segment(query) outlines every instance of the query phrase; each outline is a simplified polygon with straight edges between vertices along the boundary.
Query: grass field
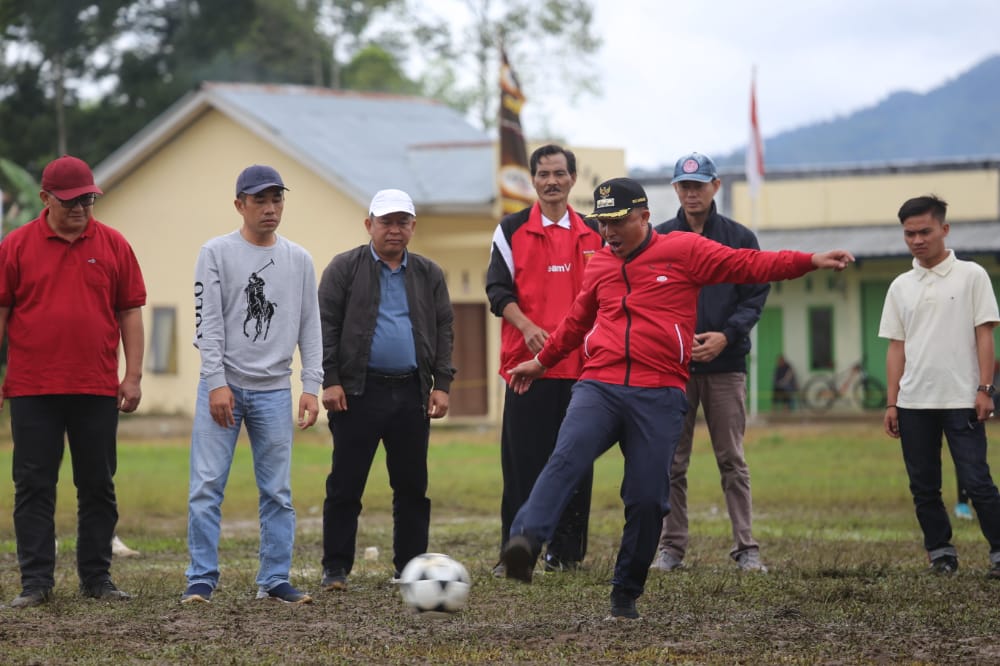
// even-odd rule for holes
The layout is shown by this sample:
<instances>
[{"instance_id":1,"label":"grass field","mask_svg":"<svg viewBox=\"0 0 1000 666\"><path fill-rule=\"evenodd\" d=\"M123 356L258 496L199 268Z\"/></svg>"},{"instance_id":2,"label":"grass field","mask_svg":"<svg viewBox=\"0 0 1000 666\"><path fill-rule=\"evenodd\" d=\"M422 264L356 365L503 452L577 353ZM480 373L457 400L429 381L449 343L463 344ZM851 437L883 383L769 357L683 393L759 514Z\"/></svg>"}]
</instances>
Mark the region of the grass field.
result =
<instances>
[{"instance_id":1,"label":"grass field","mask_svg":"<svg viewBox=\"0 0 1000 666\"><path fill-rule=\"evenodd\" d=\"M499 528L500 473L496 433L435 429L431 446L432 548L462 560L474 578L469 608L454 616L437 620L407 613L391 583L391 510L383 459L377 459L365 498L358 547L376 546L382 553L377 562L358 562L347 593L319 593L311 606L291 607L253 600L256 565L256 495L247 446L240 446L224 505L223 582L211 605L192 608L177 603L184 585L187 466L187 441L179 439L121 441L117 476L121 535L142 557L116 560L112 572L119 585L136 596L129 604L110 604L81 600L76 593L74 491L65 464L56 522L60 540L55 601L46 606L19 611L0 606L0 662L5 663L449 663L708 663L1000 663L998 583L985 580L989 550L975 522L955 523L955 541L962 559L959 575L945 579L924 574L926 563L897 443L884 436L874 419L868 423L802 424L752 427L746 444L754 488L755 532L770 574L740 575L728 557L731 536L714 461L702 429L696 442L689 482L692 541L685 571L651 574L636 623L607 620L610 577L622 522L620 453L612 449L596 465L590 545L585 569L571 573L538 575L530 587L492 578ZM299 520L292 582L312 592L318 588L321 508L330 452L327 433L320 430L299 435L294 448L293 487ZM0 446L0 605L20 591L11 519L10 444ZM945 463L945 500L950 508L955 495L951 461Z\"/></svg>"}]
</instances>

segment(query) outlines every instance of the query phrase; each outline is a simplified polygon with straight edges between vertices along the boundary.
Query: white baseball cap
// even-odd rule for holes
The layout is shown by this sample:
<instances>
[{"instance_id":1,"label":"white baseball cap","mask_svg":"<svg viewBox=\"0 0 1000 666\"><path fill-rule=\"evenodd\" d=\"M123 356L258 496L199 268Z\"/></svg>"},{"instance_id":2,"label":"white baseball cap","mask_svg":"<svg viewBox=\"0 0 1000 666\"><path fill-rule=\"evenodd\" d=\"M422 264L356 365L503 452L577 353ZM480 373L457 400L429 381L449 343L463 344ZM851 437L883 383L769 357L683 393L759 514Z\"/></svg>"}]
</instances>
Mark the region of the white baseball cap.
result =
<instances>
[{"instance_id":1,"label":"white baseball cap","mask_svg":"<svg viewBox=\"0 0 1000 666\"><path fill-rule=\"evenodd\" d=\"M410 196L404 191L397 189L385 189L377 192L374 196L369 207L371 215L379 217L396 212L404 212L415 216L415 210L413 202Z\"/></svg>"}]
</instances>

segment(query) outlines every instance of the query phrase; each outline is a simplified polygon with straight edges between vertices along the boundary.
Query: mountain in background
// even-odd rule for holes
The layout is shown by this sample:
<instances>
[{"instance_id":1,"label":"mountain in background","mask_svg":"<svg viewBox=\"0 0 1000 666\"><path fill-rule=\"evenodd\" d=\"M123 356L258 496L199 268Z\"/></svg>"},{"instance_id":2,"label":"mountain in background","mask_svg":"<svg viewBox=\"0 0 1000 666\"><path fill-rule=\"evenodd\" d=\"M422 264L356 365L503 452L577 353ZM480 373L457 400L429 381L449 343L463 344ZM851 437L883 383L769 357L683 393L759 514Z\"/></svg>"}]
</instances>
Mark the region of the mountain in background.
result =
<instances>
[{"instance_id":1,"label":"mountain in background","mask_svg":"<svg viewBox=\"0 0 1000 666\"><path fill-rule=\"evenodd\" d=\"M960 76L924 94L897 91L878 104L843 117L802 127L765 138L765 162L768 171L796 166L848 163L1000 156L1000 54L982 62ZM744 153L742 149L717 159L718 166L744 169ZM665 165L657 173L661 174L672 169L672 165Z\"/></svg>"}]
</instances>

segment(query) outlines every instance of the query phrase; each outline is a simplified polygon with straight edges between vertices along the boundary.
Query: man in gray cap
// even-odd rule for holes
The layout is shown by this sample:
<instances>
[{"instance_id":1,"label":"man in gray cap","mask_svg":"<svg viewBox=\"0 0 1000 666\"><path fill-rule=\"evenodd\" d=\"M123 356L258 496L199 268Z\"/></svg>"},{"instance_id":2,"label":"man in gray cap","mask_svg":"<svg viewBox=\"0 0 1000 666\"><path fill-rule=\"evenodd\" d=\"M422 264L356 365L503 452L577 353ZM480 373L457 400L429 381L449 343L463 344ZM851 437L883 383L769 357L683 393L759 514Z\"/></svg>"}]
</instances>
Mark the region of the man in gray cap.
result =
<instances>
[{"instance_id":1,"label":"man in gray cap","mask_svg":"<svg viewBox=\"0 0 1000 666\"><path fill-rule=\"evenodd\" d=\"M685 389L689 406L670 472L670 494L671 512L664 518L658 555L653 568L669 571L681 568L688 544L687 477L698 407L702 407L720 474L735 543L730 555L742 571L767 572L760 558L758 544L752 536L752 513L750 476L743 449L746 420L746 357L751 348L750 331L760 318L770 287L769 283L753 284L722 283L704 287L699 295L696 327L691 349L690 378ZM718 213L714 198L722 185L716 167L707 155L692 153L677 160L672 183L682 206L675 217L657 226L656 231L664 235L675 231L693 232L733 248L760 249L757 239L752 230Z\"/></svg>"}]
</instances>

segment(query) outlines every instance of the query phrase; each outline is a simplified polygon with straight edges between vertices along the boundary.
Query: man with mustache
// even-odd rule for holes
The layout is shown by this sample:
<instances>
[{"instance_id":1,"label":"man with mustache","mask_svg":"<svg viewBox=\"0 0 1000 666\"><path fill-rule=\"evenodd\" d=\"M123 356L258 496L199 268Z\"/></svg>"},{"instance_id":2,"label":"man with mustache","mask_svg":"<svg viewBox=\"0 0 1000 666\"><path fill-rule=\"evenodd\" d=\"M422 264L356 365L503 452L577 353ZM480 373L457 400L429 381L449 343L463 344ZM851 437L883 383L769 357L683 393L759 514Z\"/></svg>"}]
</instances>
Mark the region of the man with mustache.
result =
<instances>
[{"instance_id":1,"label":"man with mustache","mask_svg":"<svg viewBox=\"0 0 1000 666\"><path fill-rule=\"evenodd\" d=\"M492 312L502 318L500 372L535 355L568 310L581 286L586 263L603 244L595 225L586 223L568 204L569 194L576 181L576 160L573 152L552 144L536 149L528 162L538 200L534 205L502 218L494 235L486 289ZM583 352L577 349L556 365L523 396L506 388L501 439L501 460L503 476L501 550L506 545L514 515L526 499L555 445L557 433L569 402L571 390L583 366ZM592 469L579 481L545 554L546 570L557 571L578 567L586 551L592 480ZM503 566L498 563L494 574L504 576Z\"/></svg>"}]
</instances>

